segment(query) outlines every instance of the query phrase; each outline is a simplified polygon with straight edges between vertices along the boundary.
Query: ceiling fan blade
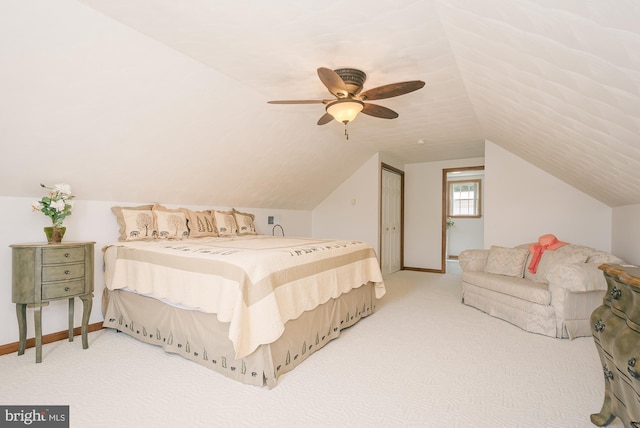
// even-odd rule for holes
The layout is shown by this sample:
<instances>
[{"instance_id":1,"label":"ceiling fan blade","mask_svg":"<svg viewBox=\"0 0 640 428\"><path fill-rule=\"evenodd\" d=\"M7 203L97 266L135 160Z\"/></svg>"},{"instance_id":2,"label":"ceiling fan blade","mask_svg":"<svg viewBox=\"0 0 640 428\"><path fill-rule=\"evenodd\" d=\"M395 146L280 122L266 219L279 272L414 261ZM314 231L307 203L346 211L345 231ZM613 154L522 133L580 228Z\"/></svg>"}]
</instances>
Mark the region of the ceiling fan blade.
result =
<instances>
[{"instance_id":1,"label":"ceiling fan blade","mask_svg":"<svg viewBox=\"0 0 640 428\"><path fill-rule=\"evenodd\" d=\"M413 81L400 82L377 87L366 91L360 94L360 97L364 100L375 100L389 98L401 95L418 90L425 86L425 82L418 80Z\"/></svg>"},{"instance_id":2,"label":"ceiling fan blade","mask_svg":"<svg viewBox=\"0 0 640 428\"><path fill-rule=\"evenodd\" d=\"M363 108L362 113L379 118L390 119L394 119L400 116L396 112L388 108L381 106L369 103L365 103Z\"/></svg>"},{"instance_id":3,"label":"ceiling fan blade","mask_svg":"<svg viewBox=\"0 0 640 428\"><path fill-rule=\"evenodd\" d=\"M330 122L334 119L333 116L328 113L326 113L318 120L317 125L322 125L326 124Z\"/></svg>"},{"instance_id":4,"label":"ceiling fan blade","mask_svg":"<svg viewBox=\"0 0 640 428\"><path fill-rule=\"evenodd\" d=\"M319 77L322 82L332 94L339 98L342 98L347 96L349 92L345 83L339 75L334 71L328 68L322 67L316 69Z\"/></svg>"},{"instance_id":5,"label":"ceiling fan blade","mask_svg":"<svg viewBox=\"0 0 640 428\"><path fill-rule=\"evenodd\" d=\"M333 100L276 100L274 101L268 101L269 104L326 104Z\"/></svg>"}]
</instances>

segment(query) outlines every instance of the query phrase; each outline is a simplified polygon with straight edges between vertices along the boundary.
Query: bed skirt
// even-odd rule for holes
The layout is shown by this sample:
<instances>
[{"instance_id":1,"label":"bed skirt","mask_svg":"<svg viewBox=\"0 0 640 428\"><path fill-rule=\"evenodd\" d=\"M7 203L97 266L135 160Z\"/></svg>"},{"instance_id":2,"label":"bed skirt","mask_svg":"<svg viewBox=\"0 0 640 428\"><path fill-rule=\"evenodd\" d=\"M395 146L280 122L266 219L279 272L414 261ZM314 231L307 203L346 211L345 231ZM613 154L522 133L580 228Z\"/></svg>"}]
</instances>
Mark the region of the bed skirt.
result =
<instances>
[{"instance_id":1,"label":"bed skirt","mask_svg":"<svg viewBox=\"0 0 640 428\"><path fill-rule=\"evenodd\" d=\"M102 304L103 326L124 332L146 343L162 346L166 352L175 353L240 382L260 386L266 385L270 388L275 386L280 376L292 370L313 353L341 335L341 330L351 326L374 312L376 300L374 283L367 283L323 304L311 311L304 312L299 318L286 322L284 333L273 343L260 345L254 352L239 360L235 359L235 352L231 341L228 337L229 324L218 321L216 315L195 310L181 309L164 303L156 299L122 290L104 290Z\"/></svg>"}]
</instances>

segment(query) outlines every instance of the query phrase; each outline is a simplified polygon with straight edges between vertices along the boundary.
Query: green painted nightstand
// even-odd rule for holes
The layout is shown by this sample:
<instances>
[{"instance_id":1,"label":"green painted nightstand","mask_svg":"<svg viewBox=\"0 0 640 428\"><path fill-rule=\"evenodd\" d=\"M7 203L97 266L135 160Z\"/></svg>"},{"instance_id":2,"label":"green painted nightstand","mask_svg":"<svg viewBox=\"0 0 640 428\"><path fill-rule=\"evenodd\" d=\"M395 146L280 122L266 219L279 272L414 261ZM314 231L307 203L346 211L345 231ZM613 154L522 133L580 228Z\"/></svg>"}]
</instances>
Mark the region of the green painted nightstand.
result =
<instances>
[{"instance_id":1,"label":"green painted nightstand","mask_svg":"<svg viewBox=\"0 0 640 428\"><path fill-rule=\"evenodd\" d=\"M11 244L12 252L12 300L16 305L19 330L19 346L18 355L23 355L26 347L26 307L34 308L36 352L36 363L42 362L42 326L41 309L53 300L69 298L69 341L73 341L74 307L74 298L79 297L83 303L83 311L81 328L83 349L88 349L88 323L93 301L94 279L94 242L70 242L57 244Z\"/></svg>"}]
</instances>

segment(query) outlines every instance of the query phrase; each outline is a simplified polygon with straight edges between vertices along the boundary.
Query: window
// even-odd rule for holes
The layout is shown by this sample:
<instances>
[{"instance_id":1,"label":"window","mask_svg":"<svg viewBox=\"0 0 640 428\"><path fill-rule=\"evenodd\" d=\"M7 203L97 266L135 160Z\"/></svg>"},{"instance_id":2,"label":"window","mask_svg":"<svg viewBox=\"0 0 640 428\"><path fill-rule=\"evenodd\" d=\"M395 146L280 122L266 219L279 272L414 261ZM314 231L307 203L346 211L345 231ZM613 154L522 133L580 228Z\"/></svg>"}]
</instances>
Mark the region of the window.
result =
<instances>
[{"instance_id":1,"label":"window","mask_svg":"<svg viewBox=\"0 0 640 428\"><path fill-rule=\"evenodd\" d=\"M454 181L449 181L449 216L452 217L464 218L481 217L481 180Z\"/></svg>"}]
</instances>

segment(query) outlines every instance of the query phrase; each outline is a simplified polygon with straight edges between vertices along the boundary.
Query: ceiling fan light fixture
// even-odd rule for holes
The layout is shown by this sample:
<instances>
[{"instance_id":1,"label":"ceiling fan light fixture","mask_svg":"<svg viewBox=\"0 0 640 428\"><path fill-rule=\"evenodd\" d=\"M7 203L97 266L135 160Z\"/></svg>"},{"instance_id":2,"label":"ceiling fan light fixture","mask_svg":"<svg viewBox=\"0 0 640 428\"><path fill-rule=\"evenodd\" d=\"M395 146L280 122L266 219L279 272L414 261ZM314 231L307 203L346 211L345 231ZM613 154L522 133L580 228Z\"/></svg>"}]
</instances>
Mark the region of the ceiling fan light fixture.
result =
<instances>
[{"instance_id":1,"label":"ceiling fan light fixture","mask_svg":"<svg viewBox=\"0 0 640 428\"><path fill-rule=\"evenodd\" d=\"M326 111L337 121L345 124L354 120L358 114L364 109L364 103L361 101L353 99L340 99L327 104Z\"/></svg>"}]
</instances>

